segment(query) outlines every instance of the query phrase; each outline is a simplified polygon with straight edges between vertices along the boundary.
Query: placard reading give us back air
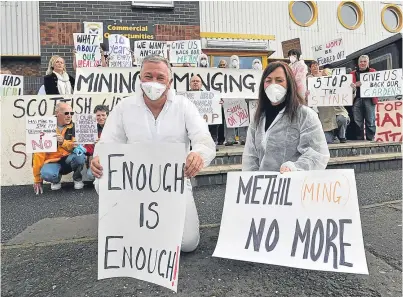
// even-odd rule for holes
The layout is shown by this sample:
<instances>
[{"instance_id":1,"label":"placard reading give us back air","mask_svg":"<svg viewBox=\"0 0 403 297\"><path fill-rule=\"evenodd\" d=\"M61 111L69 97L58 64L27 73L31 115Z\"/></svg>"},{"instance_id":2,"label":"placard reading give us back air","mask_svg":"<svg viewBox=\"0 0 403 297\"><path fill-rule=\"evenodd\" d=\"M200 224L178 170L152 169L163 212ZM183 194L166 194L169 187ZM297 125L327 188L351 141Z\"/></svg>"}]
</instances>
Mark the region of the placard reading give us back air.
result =
<instances>
[{"instance_id":1,"label":"placard reading give us back air","mask_svg":"<svg viewBox=\"0 0 403 297\"><path fill-rule=\"evenodd\" d=\"M304 171L281 174L277 172L232 172L228 173L224 207L218 241L213 256L238 260L315 270L362 274L368 274L368 270L364 247L354 172L352 169L340 170Z\"/></svg>"}]
</instances>

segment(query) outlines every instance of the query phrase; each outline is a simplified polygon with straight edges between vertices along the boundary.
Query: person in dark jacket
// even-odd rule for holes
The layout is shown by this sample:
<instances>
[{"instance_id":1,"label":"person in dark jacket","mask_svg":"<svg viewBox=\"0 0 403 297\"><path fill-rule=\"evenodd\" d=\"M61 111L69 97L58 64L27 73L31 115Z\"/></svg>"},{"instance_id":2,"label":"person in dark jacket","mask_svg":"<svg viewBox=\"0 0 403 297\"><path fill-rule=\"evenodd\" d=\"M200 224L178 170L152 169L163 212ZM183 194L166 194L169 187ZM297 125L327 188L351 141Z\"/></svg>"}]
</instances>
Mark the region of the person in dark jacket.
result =
<instances>
[{"instance_id":1,"label":"person in dark jacket","mask_svg":"<svg viewBox=\"0 0 403 297\"><path fill-rule=\"evenodd\" d=\"M361 73L373 72L377 71L375 69L369 67L369 58L366 54L359 57L358 64L358 69L351 72L353 80L352 88L356 88L356 97L353 104L353 110L354 120L358 128L357 135L358 133L357 139L364 140L364 118L365 120L365 138L370 141L374 140L376 132L375 115L375 109L378 102L378 98L362 98L360 90L361 85L360 78Z\"/></svg>"},{"instance_id":2,"label":"person in dark jacket","mask_svg":"<svg viewBox=\"0 0 403 297\"><path fill-rule=\"evenodd\" d=\"M51 57L48 68L46 72L46 76L44 78L44 85L45 91L47 95L69 95L73 94L74 87L75 83L75 79L67 73L64 60L62 57L56 55Z\"/></svg>"},{"instance_id":3,"label":"person in dark jacket","mask_svg":"<svg viewBox=\"0 0 403 297\"><path fill-rule=\"evenodd\" d=\"M89 165L90 163L90 158L93 156L95 145L101 137L102 131L109 113L109 109L107 106L103 105L97 105L94 110L94 112L96 115L97 124L98 132L98 140L93 144L88 144L84 145L85 150L86 148L87 162L86 164L87 168L87 176L89 180L95 180Z\"/></svg>"}]
</instances>

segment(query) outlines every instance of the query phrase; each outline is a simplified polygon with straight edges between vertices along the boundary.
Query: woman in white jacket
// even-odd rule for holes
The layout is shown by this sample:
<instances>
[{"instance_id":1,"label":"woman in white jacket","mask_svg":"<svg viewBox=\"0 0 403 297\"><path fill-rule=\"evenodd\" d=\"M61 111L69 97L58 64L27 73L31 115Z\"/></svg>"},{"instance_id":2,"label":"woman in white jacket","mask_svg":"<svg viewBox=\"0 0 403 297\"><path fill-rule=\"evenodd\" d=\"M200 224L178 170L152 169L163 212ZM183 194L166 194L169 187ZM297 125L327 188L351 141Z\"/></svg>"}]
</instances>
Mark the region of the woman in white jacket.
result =
<instances>
[{"instance_id":1,"label":"woman in white jacket","mask_svg":"<svg viewBox=\"0 0 403 297\"><path fill-rule=\"evenodd\" d=\"M254 118L249 126L245 148L243 155L242 166L242 171L279 171L283 173L289 171L312 170L322 170L326 168L330 156L328 148L319 118L313 110L306 106L303 98L298 94L295 79L289 66L282 62L272 62L263 72L259 90L259 101L256 113Z\"/></svg>"}]
</instances>

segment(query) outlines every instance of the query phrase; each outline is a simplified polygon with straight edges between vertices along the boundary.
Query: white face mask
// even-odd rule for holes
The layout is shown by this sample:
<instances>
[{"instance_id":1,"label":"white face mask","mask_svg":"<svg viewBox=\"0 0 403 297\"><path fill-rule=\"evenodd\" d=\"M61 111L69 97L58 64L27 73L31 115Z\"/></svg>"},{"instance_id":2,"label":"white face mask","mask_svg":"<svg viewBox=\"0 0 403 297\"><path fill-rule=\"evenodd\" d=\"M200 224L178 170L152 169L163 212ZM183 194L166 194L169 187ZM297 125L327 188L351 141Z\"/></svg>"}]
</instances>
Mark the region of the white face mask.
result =
<instances>
[{"instance_id":1,"label":"white face mask","mask_svg":"<svg viewBox=\"0 0 403 297\"><path fill-rule=\"evenodd\" d=\"M151 100L155 101L161 98L162 94L165 92L166 88L166 86L157 82L143 82L145 83L141 83L141 87L145 95Z\"/></svg>"},{"instance_id":2,"label":"white face mask","mask_svg":"<svg viewBox=\"0 0 403 297\"><path fill-rule=\"evenodd\" d=\"M253 65L253 69L258 70L262 70L262 65L259 63L254 63Z\"/></svg>"},{"instance_id":3,"label":"white face mask","mask_svg":"<svg viewBox=\"0 0 403 297\"><path fill-rule=\"evenodd\" d=\"M265 90L265 92L267 96L272 103L280 103L285 100L285 96L287 92L287 89L286 89L282 86L278 84L270 84Z\"/></svg>"},{"instance_id":4,"label":"white face mask","mask_svg":"<svg viewBox=\"0 0 403 297\"><path fill-rule=\"evenodd\" d=\"M201 66L206 66L207 65L207 61L203 59L202 61L201 59L201 63L200 61Z\"/></svg>"},{"instance_id":5,"label":"white face mask","mask_svg":"<svg viewBox=\"0 0 403 297\"><path fill-rule=\"evenodd\" d=\"M237 60L233 60L232 62L232 66L235 68L238 67L238 61Z\"/></svg>"},{"instance_id":6,"label":"white face mask","mask_svg":"<svg viewBox=\"0 0 403 297\"><path fill-rule=\"evenodd\" d=\"M291 63L295 63L297 60L298 59L294 56L290 56L289 59Z\"/></svg>"}]
</instances>

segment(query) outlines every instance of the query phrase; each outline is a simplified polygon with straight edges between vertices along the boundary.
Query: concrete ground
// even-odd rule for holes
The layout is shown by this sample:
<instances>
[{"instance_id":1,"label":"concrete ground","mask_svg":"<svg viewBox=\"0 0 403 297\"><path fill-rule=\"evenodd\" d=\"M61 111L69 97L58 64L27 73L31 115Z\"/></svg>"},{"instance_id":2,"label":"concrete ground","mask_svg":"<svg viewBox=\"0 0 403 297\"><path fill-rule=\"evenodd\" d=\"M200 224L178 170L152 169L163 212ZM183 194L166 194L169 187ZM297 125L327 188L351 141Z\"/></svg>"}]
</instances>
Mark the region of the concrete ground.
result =
<instances>
[{"instance_id":1,"label":"concrete ground","mask_svg":"<svg viewBox=\"0 0 403 297\"><path fill-rule=\"evenodd\" d=\"M34 196L31 187L3 187L1 192L2 238L2 296L16 297L47 296L182 296L217 296L296 296L301 297L322 296L402 296L401 268L402 262L402 172L399 170L362 173L356 175L364 240L370 276L313 271L215 258L211 256L217 241L225 190L225 186L203 187L194 190L201 223L201 244L195 252L188 254L182 254L179 273L178 293L176 294L162 287L128 278L97 280L97 198L94 190L88 187L81 191L74 191L71 185L65 185L62 191L55 193L46 188L44 196Z\"/></svg>"}]
</instances>

